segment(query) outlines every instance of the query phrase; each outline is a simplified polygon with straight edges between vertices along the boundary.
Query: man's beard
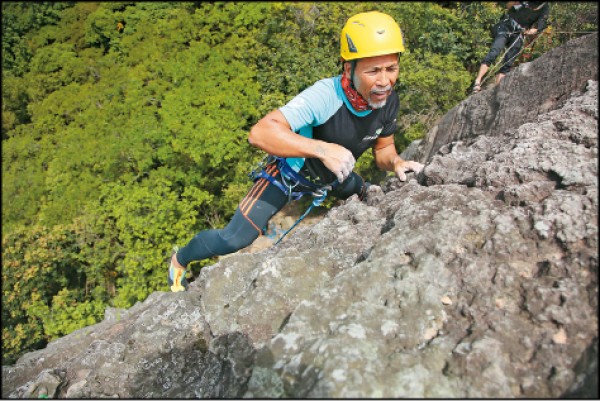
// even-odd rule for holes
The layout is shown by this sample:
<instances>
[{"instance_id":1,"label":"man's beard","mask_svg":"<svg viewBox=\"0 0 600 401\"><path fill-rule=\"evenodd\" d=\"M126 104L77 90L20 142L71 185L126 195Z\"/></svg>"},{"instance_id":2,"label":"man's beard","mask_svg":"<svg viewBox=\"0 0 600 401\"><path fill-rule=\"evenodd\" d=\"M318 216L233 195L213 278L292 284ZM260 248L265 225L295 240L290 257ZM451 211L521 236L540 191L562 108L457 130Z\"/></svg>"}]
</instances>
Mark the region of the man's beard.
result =
<instances>
[{"instance_id":1,"label":"man's beard","mask_svg":"<svg viewBox=\"0 0 600 401\"><path fill-rule=\"evenodd\" d=\"M386 105L387 99L384 100L379 102L372 102L370 99L368 102L369 106L373 109L378 109L382 108Z\"/></svg>"},{"instance_id":2,"label":"man's beard","mask_svg":"<svg viewBox=\"0 0 600 401\"><path fill-rule=\"evenodd\" d=\"M381 101L377 102L372 101L370 96L369 95L368 105L373 109L378 109L382 108L386 105L387 99L391 91L391 87L387 87L382 91L373 91L370 93L383 92L383 91L387 92L387 95L385 99Z\"/></svg>"}]
</instances>

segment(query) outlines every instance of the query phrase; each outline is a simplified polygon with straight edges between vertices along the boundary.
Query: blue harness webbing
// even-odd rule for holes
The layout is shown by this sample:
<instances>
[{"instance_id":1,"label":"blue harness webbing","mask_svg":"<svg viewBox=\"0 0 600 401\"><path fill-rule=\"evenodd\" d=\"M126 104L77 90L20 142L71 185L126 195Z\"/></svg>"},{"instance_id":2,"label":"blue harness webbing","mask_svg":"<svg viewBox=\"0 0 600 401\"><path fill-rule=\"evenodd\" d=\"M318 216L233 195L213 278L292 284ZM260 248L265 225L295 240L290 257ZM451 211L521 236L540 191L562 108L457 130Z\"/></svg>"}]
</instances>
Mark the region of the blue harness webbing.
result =
<instances>
[{"instance_id":1,"label":"blue harness webbing","mask_svg":"<svg viewBox=\"0 0 600 401\"><path fill-rule=\"evenodd\" d=\"M313 207L318 206L325 200L328 191L340 183L337 181L329 185L319 186L308 180L292 169L288 164L284 158L272 156L269 156L265 164L276 162L281 175L281 182L270 175L262 168L258 171L254 170L249 175L255 181L260 178L266 179L280 189L288 197L288 201L297 200L306 195L310 195L314 198L310 206L305 212L278 240L275 244L276 245L298 224L309 214ZM301 190L295 189L300 186Z\"/></svg>"}]
</instances>

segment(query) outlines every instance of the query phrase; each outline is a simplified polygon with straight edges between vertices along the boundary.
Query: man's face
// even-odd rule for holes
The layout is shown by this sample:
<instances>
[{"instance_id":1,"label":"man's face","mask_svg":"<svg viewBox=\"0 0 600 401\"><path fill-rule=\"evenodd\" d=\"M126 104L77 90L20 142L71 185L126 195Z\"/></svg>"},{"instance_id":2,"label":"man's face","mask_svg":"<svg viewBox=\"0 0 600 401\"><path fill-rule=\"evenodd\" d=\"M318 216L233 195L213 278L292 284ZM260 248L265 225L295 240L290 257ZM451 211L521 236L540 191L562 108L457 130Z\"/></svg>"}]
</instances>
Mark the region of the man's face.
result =
<instances>
[{"instance_id":1,"label":"man's face","mask_svg":"<svg viewBox=\"0 0 600 401\"><path fill-rule=\"evenodd\" d=\"M376 109L384 107L386 103L387 98L390 94L398 76L399 71L398 58L398 54L385 55L361 59L357 62L354 74L354 85L356 89L367 102L371 108ZM345 74L350 78L350 63L346 63L344 69Z\"/></svg>"}]
</instances>

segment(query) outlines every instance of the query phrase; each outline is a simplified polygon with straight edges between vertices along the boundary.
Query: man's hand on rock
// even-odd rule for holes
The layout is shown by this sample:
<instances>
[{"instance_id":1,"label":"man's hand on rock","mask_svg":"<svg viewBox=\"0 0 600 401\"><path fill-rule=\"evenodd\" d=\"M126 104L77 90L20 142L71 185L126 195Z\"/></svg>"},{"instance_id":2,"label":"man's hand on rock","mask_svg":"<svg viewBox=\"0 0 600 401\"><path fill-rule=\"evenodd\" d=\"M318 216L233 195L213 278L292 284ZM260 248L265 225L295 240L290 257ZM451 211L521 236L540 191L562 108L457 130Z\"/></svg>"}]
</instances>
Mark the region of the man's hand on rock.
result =
<instances>
[{"instance_id":1,"label":"man's hand on rock","mask_svg":"<svg viewBox=\"0 0 600 401\"><path fill-rule=\"evenodd\" d=\"M424 167L424 165L418 162L414 161L404 161L398 156L394 163L394 169L396 174L400 181L406 181L406 173L412 171L418 174Z\"/></svg>"}]
</instances>

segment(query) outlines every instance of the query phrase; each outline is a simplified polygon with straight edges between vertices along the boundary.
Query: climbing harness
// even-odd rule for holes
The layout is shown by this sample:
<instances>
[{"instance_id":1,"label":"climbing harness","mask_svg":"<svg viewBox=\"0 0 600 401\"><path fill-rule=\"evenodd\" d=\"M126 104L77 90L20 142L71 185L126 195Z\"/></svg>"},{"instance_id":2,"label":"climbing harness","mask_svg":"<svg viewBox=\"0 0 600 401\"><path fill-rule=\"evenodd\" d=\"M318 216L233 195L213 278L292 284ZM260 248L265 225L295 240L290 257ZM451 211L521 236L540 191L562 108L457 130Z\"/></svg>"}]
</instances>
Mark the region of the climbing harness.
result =
<instances>
[{"instance_id":1,"label":"climbing harness","mask_svg":"<svg viewBox=\"0 0 600 401\"><path fill-rule=\"evenodd\" d=\"M314 183L305 178L291 168L284 158L268 155L259 164L248 176L254 181L260 178L264 178L268 180L285 193L288 197L288 201L297 200L306 194L318 198L337 185L337 181L331 184L321 186ZM276 179L265 171L265 167L275 162L281 174L281 182Z\"/></svg>"},{"instance_id":2,"label":"climbing harness","mask_svg":"<svg viewBox=\"0 0 600 401\"><path fill-rule=\"evenodd\" d=\"M290 167L285 158L268 155L247 175L254 181L261 178L266 179L280 189L284 194L288 196L288 203L293 200L297 200L306 195L314 196L311 204L301 217L276 241L275 246L306 217L314 207L320 206L327 196L327 192L335 187L339 183L337 180L330 184L321 186L314 183L305 178ZM266 172L265 167L276 162L281 176L281 182Z\"/></svg>"}]
</instances>

